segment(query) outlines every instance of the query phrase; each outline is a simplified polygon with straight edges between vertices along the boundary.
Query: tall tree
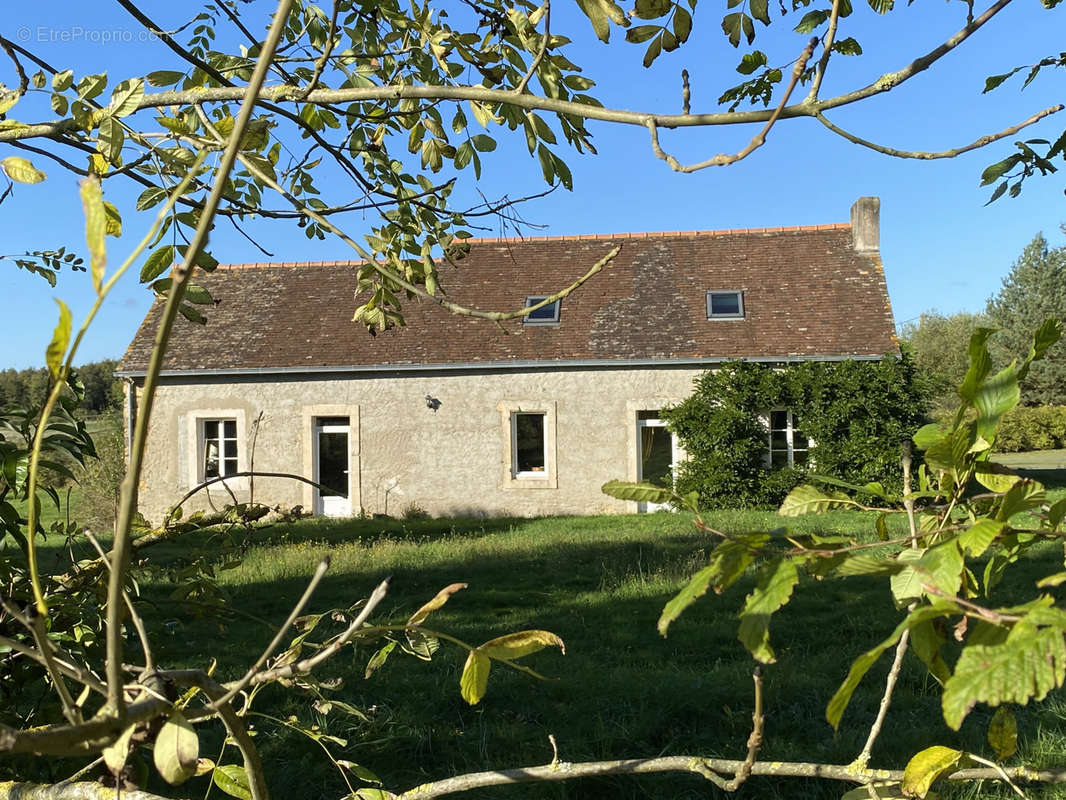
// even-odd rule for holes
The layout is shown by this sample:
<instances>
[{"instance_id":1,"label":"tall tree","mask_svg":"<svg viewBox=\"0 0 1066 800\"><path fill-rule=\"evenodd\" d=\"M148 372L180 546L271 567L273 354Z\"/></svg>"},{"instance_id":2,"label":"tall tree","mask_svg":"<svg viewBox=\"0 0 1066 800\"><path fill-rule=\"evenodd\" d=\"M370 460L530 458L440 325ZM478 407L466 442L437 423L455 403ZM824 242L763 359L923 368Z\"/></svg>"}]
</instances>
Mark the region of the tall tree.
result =
<instances>
[{"instance_id":1,"label":"tall tree","mask_svg":"<svg viewBox=\"0 0 1066 800\"><path fill-rule=\"evenodd\" d=\"M1052 317L1062 320L1066 317L1066 247L1050 248L1043 234L1038 234L1025 249L1003 282L1002 289L988 301L987 314L992 324L1003 330L992 340L1000 357L1024 358L1030 346L1032 332L1045 320ZM1052 348L1045 359L1034 364L1022 386L1022 403L1026 405L1066 404L1066 347L1060 342Z\"/></svg>"},{"instance_id":2,"label":"tall tree","mask_svg":"<svg viewBox=\"0 0 1066 800\"><path fill-rule=\"evenodd\" d=\"M962 382L968 368L968 343L975 328L989 324L984 315L966 312L944 315L934 309L921 314L918 320L905 323L901 326L900 335L901 343L909 349L920 374L927 382L933 410L952 408L959 401L956 389Z\"/></svg>"}]
</instances>

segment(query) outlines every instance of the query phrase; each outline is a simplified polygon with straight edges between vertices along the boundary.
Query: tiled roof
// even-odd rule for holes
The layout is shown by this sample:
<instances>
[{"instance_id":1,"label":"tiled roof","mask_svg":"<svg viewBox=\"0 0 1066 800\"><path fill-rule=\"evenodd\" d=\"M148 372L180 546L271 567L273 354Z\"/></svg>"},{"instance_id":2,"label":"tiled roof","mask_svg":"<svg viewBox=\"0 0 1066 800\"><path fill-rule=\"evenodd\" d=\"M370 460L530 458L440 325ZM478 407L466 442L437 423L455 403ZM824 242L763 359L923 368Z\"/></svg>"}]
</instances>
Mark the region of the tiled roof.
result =
<instances>
[{"instance_id":1,"label":"tiled roof","mask_svg":"<svg viewBox=\"0 0 1066 800\"><path fill-rule=\"evenodd\" d=\"M295 262L228 266L197 278L217 300L204 326L178 319L164 370L213 370L327 368L448 364L636 360L875 356L898 352L882 266L877 251L857 252L849 223L816 226L718 231L473 240L469 255L455 269L443 262L440 276L451 301L484 310L512 310L523 306L526 296L551 294L572 283L616 245L622 246L618 257L562 303L559 325L503 324L455 316L428 301L406 301L403 311L408 325L373 336L354 321L357 262ZM145 371L160 303L150 311L119 366L122 372ZM707 320L705 296L708 290L743 290L745 320Z\"/></svg>"}]
</instances>

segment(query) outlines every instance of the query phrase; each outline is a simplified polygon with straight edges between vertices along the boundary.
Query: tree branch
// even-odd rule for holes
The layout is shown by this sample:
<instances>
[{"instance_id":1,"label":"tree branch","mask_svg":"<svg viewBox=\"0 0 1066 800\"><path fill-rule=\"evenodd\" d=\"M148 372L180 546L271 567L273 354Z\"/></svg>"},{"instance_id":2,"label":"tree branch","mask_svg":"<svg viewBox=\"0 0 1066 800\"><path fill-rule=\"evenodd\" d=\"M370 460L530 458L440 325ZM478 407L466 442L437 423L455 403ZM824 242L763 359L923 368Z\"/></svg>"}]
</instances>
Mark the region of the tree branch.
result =
<instances>
[{"instance_id":1,"label":"tree branch","mask_svg":"<svg viewBox=\"0 0 1066 800\"><path fill-rule=\"evenodd\" d=\"M810 41L795 64L790 82L782 99L762 129L749 143L744 149L732 155L720 154L702 162L690 165L683 165L674 157L664 151L659 144L656 120L650 117L645 121L650 133L652 150L657 157L667 162L675 172L690 173L713 166L726 166L742 160L764 144L768 133L779 118L802 74L818 40L815 36Z\"/></svg>"},{"instance_id":2,"label":"tree branch","mask_svg":"<svg viewBox=\"0 0 1066 800\"><path fill-rule=\"evenodd\" d=\"M1046 117L1059 112L1066 106L1060 104L1041 111L1022 122L998 133L983 136L971 143L960 147L936 152L912 151L899 150L874 143L849 132L832 123L821 113L814 114L815 118L830 130L851 142L883 154L899 158L929 160L955 157L964 153L987 146L989 144L1014 134Z\"/></svg>"}]
</instances>

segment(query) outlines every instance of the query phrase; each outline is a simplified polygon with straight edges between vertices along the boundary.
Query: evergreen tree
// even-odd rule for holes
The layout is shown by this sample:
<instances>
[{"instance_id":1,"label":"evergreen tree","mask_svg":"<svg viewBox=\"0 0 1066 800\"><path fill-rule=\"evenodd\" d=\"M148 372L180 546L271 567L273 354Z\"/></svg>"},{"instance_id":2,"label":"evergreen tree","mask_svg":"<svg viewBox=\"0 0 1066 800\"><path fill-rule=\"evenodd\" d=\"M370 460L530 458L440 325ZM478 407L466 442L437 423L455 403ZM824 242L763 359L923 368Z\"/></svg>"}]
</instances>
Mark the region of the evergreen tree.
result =
<instances>
[{"instance_id":1,"label":"evergreen tree","mask_svg":"<svg viewBox=\"0 0 1066 800\"><path fill-rule=\"evenodd\" d=\"M1026 248L1013 266L1000 291L988 301L987 313L992 325L1002 329L992 340L993 356L997 361L1013 358L1024 358L1032 341L1032 333L1049 317L1066 319L1066 247L1050 248L1042 234L1038 234ZM1049 352L1045 359L1034 364L1022 387L1022 405L1066 404L1066 348L1060 341Z\"/></svg>"}]
</instances>

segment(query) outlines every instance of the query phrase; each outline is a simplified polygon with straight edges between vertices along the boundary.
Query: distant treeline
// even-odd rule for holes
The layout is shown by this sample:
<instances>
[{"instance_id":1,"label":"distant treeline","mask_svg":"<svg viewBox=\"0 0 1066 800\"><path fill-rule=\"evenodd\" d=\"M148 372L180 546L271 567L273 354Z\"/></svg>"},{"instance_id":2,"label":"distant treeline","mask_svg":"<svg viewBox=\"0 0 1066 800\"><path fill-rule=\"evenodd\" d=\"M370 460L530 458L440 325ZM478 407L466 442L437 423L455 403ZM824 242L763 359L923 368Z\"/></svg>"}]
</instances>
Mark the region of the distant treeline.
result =
<instances>
[{"instance_id":1,"label":"distant treeline","mask_svg":"<svg viewBox=\"0 0 1066 800\"><path fill-rule=\"evenodd\" d=\"M85 397L82 406L84 415L93 416L120 407L123 394L122 382L113 376L118 361L109 359L83 365L74 369L85 387ZM30 408L38 408L43 404L49 388L49 371L45 368L30 368L21 370L8 369L0 371L0 407L14 405Z\"/></svg>"}]
</instances>

